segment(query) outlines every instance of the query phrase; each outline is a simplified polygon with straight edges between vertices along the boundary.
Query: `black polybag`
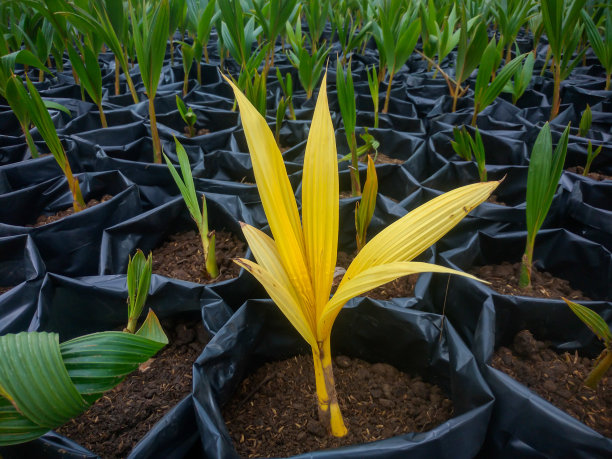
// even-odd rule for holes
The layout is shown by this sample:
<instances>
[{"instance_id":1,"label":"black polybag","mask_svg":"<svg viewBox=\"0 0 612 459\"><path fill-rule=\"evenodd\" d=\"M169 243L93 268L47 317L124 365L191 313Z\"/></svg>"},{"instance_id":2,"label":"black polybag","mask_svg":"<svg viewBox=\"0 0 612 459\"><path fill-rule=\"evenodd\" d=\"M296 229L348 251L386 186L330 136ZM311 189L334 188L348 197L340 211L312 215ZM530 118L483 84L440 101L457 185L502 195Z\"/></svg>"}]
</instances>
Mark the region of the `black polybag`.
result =
<instances>
[{"instance_id":1,"label":"black polybag","mask_svg":"<svg viewBox=\"0 0 612 459\"><path fill-rule=\"evenodd\" d=\"M72 196L68 189L66 179L62 177L12 193L0 195L0 237L22 234L29 234L35 243L48 271L68 275L87 275L96 273L99 255L99 246L104 228L142 212L142 206L138 190L133 184L117 171L97 173L86 173L77 175L85 201L94 198L99 199L106 193L114 195L111 199L90 208L39 227L26 226L34 223L39 214L49 215L72 206Z\"/></svg>"},{"instance_id":2,"label":"black polybag","mask_svg":"<svg viewBox=\"0 0 612 459\"><path fill-rule=\"evenodd\" d=\"M59 333L61 341L89 333L107 330L112 330L124 325L127 319L126 299L127 295L126 277L123 275L70 278L49 273L44 279L40 295L31 299L32 303L21 305L29 312L21 311L21 317L26 325L20 329L10 329L5 332L34 331L53 331ZM231 310L213 291L203 285L173 281L161 276L153 275L147 305L153 309L161 320L167 317L192 316L201 316L205 329L211 335L221 328L231 315ZM0 448L0 455L7 459L30 457L92 458L97 456L70 440L52 431L39 438L23 444ZM4 333L4 320L0 315L0 329ZM178 425L173 419L171 429ZM181 445L174 445L177 450L181 451Z\"/></svg>"},{"instance_id":3,"label":"black polybag","mask_svg":"<svg viewBox=\"0 0 612 459\"><path fill-rule=\"evenodd\" d=\"M565 227L587 239L591 240L600 244L612 252L612 182L600 182L590 183L586 181L576 181L567 201L564 222Z\"/></svg>"},{"instance_id":4,"label":"black polybag","mask_svg":"<svg viewBox=\"0 0 612 459\"><path fill-rule=\"evenodd\" d=\"M529 328L537 339L549 341L560 351L578 351L594 358L601 346L589 329L580 322L561 299L541 298L499 294L484 284L457 276L451 276L445 303L440 303L447 280L435 275L431 286L438 297L432 304L444 305L444 311L473 351L486 379L494 393L496 401L482 457L558 457L603 458L612 455L612 439L604 437L553 406L508 376L487 365L495 348L511 343L516 333ZM608 282L612 275L612 256L601 246L561 229L542 230L536 239L534 260L537 267L569 280L574 288L579 288L594 301L579 301L602 315L608 323L612 323L612 285ZM472 266L519 260L524 248L526 232L496 233L483 231L463 239L463 243L458 242L459 236L449 245L444 240L440 245L439 264L467 270ZM442 252L445 245L455 247Z\"/></svg>"},{"instance_id":5,"label":"black polybag","mask_svg":"<svg viewBox=\"0 0 612 459\"><path fill-rule=\"evenodd\" d=\"M492 406L492 397L477 369L474 359L447 321L441 331L441 316L429 314L363 299L348 303L339 315L332 332L332 352L375 362L386 362L403 371L420 373L425 379L441 386L453 399L456 417L428 432L416 434L412 433L377 442L303 454L299 457L407 457L473 457L480 448ZM310 352L307 345L271 301L250 301L243 305L211 341L194 365L194 401L198 428L202 445L201 457L228 458L237 456L224 424L220 409L227 401L245 376L267 361L285 359L297 354Z\"/></svg>"}]
</instances>

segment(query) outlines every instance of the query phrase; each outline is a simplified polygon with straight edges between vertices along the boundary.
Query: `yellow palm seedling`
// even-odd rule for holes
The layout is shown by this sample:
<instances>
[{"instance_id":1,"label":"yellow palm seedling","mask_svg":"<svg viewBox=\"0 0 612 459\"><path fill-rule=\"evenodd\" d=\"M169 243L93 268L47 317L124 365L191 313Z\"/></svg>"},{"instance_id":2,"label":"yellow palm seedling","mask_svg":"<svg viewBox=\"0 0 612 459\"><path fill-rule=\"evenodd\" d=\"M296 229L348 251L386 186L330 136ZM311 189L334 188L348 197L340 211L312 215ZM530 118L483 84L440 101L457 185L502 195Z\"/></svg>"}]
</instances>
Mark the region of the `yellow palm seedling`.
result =
<instances>
[{"instance_id":1,"label":"yellow palm seedling","mask_svg":"<svg viewBox=\"0 0 612 459\"><path fill-rule=\"evenodd\" d=\"M265 120L235 85L229 81L239 105L244 130L251 156L255 178L273 238L251 226L243 224L242 229L256 260L236 259L236 263L250 272L260 281L272 299L312 349L314 363L318 406L320 420L335 437L347 434L335 391L330 348L330 336L333 323L344 304L352 298L401 276L421 272L453 273L473 277L448 268L419 262L410 262L453 227L471 210L486 199L497 186L498 182L479 183L463 187L442 195L411 212L381 232L365 245L348 268L335 294L330 298L337 255L339 220L339 199L338 164L334 132L329 111L324 77L313 117L305 153L302 188L302 214L301 219L280 151Z\"/></svg>"}]
</instances>

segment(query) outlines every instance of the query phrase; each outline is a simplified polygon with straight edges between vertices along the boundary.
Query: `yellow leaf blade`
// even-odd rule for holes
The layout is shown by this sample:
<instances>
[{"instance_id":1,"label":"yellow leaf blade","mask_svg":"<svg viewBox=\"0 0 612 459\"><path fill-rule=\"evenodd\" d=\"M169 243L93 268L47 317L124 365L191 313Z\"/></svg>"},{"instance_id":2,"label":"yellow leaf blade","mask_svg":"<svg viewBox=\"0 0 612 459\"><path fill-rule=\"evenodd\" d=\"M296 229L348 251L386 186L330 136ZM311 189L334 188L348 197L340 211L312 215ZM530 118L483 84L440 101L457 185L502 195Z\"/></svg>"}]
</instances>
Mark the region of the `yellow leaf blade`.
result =
<instances>
[{"instance_id":1,"label":"yellow leaf blade","mask_svg":"<svg viewBox=\"0 0 612 459\"><path fill-rule=\"evenodd\" d=\"M437 197L420 206L386 228L373 238L358 254L349 267L340 285L348 281L366 269L372 267L394 262L412 260L442 237L472 210L481 203L487 199L500 182L494 181L473 184L458 188Z\"/></svg>"},{"instance_id":2,"label":"yellow leaf blade","mask_svg":"<svg viewBox=\"0 0 612 459\"><path fill-rule=\"evenodd\" d=\"M240 258L233 260L234 262L249 272L261 283L272 299L293 326L310 345L316 348L317 345L314 333L304 315L299 304L297 304L292 296L289 292L287 286L282 284L267 271L255 263L249 260Z\"/></svg>"},{"instance_id":3,"label":"yellow leaf blade","mask_svg":"<svg viewBox=\"0 0 612 459\"><path fill-rule=\"evenodd\" d=\"M228 78L223 76L232 88L240 109L241 119L252 161L254 174L263 207L285 269L295 288L304 298L306 303L314 304L311 282L306 260L303 235L298 211L293 192L280 151L268 126L266 121L245 96Z\"/></svg>"},{"instance_id":4,"label":"yellow leaf blade","mask_svg":"<svg viewBox=\"0 0 612 459\"><path fill-rule=\"evenodd\" d=\"M292 297L295 303L299 304L310 323L314 323L314 316L308 316L308 311L303 310L304 305L301 302L301 298L296 292L282 264L275 242L267 235L261 231L247 224L241 222L242 230L248 244L253 253L257 263L281 284L285 286L288 292Z\"/></svg>"},{"instance_id":5,"label":"yellow leaf blade","mask_svg":"<svg viewBox=\"0 0 612 459\"><path fill-rule=\"evenodd\" d=\"M325 75L322 82L313 117L305 152L302 187L302 215L304 238L307 259L315 297L315 308L317 316L329 299L336 264L339 217L339 187L337 154L334 130L328 106Z\"/></svg>"},{"instance_id":6,"label":"yellow leaf blade","mask_svg":"<svg viewBox=\"0 0 612 459\"><path fill-rule=\"evenodd\" d=\"M319 339L329 335L334 321L338 313L347 301L379 286L403 276L417 273L428 272L455 274L474 279L479 280L477 277L466 273L442 266L428 263L416 262L395 262L387 264L371 267L364 270L351 279L346 282L341 284L336 292L326 305L320 318L317 325L317 335Z\"/></svg>"}]
</instances>

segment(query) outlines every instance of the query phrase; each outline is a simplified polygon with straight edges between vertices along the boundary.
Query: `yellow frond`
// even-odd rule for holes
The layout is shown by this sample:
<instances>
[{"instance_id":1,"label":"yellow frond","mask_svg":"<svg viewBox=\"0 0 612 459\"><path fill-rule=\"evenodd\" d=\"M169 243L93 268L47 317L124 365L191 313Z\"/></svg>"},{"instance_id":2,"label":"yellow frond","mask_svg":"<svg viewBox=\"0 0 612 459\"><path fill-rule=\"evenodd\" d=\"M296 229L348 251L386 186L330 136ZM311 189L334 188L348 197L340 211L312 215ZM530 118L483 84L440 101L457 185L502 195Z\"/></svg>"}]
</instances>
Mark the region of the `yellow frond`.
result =
<instances>
[{"instance_id":1,"label":"yellow frond","mask_svg":"<svg viewBox=\"0 0 612 459\"><path fill-rule=\"evenodd\" d=\"M256 182L264 210L278 249L283 265L295 288L304 298L306 303L314 306L314 300L304 246L304 240L299 215L292 188L288 178L282 156L271 131L266 121L245 96L228 78L224 77L231 86L239 106L242 123L250 153Z\"/></svg>"},{"instance_id":2,"label":"yellow frond","mask_svg":"<svg viewBox=\"0 0 612 459\"><path fill-rule=\"evenodd\" d=\"M316 340L312 329L306 318L302 312L300 305L296 303L293 297L288 290L287 285L282 284L273 276L267 271L260 266L249 260L240 258L233 260L234 262L248 271L261 283L274 302L294 327L307 342L313 347L317 346Z\"/></svg>"},{"instance_id":3,"label":"yellow frond","mask_svg":"<svg viewBox=\"0 0 612 459\"><path fill-rule=\"evenodd\" d=\"M305 246L309 269L314 291L317 317L329 298L337 256L337 246L339 219L339 189L338 166L335 136L328 105L325 74L322 82L306 146L303 172L302 191L302 216Z\"/></svg>"},{"instance_id":4,"label":"yellow frond","mask_svg":"<svg viewBox=\"0 0 612 459\"><path fill-rule=\"evenodd\" d=\"M472 210L481 203L486 200L500 182L492 181L464 186L443 194L420 206L389 226L371 239L355 258L349 267L340 285L344 284L366 269L377 266L394 262L409 261L413 259L441 238Z\"/></svg>"},{"instance_id":5,"label":"yellow frond","mask_svg":"<svg viewBox=\"0 0 612 459\"><path fill-rule=\"evenodd\" d=\"M478 280L475 276L449 268L434 264L418 262L394 262L387 264L371 267L364 270L351 279L346 282L341 284L336 292L326 305L317 325L317 336L320 341L322 337L329 336L334 320L341 309L347 301L379 286L403 276L417 273L428 272L432 272L454 274Z\"/></svg>"}]
</instances>

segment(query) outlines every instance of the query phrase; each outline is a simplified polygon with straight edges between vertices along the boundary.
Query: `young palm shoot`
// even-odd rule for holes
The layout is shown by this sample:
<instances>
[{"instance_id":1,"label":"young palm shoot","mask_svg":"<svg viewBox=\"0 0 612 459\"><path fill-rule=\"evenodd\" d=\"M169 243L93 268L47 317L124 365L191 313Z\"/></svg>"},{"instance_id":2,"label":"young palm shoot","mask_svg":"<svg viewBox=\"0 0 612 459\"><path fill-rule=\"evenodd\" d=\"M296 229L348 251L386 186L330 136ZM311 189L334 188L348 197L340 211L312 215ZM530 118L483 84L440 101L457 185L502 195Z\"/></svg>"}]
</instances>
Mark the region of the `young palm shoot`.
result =
<instances>
[{"instance_id":1,"label":"young palm shoot","mask_svg":"<svg viewBox=\"0 0 612 459\"><path fill-rule=\"evenodd\" d=\"M139 248L134 256L130 257L128 265L127 274L128 302L128 323L125 331L132 333L136 332L137 323L147 298L151 281L152 269L152 254L145 258L144 254Z\"/></svg>"},{"instance_id":2,"label":"young palm shoot","mask_svg":"<svg viewBox=\"0 0 612 459\"><path fill-rule=\"evenodd\" d=\"M527 56L522 64L516 69L513 79L507 82L502 92L509 93L512 95L512 101L515 106L519 98L520 99L531 82L535 60L535 54L530 52ZM516 54L518 55L518 49Z\"/></svg>"},{"instance_id":3,"label":"young palm shoot","mask_svg":"<svg viewBox=\"0 0 612 459\"><path fill-rule=\"evenodd\" d=\"M481 135L477 127L475 129L475 135L473 139L464 125L461 129L453 127L454 139L451 143L453 149L460 157L466 161L471 161L473 156L476 160L480 181L483 182L487 181L487 174L485 160L485 150Z\"/></svg>"},{"instance_id":4,"label":"young palm shoot","mask_svg":"<svg viewBox=\"0 0 612 459\"><path fill-rule=\"evenodd\" d=\"M275 140L280 149L280 133L282 125L286 115L288 104L284 97L281 97L277 104L277 107L275 119Z\"/></svg>"},{"instance_id":5,"label":"young palm shoot","mask_svg":"<svg viewBox=\"0 0 612 459\"><path fill-rule=\"evenodd\" d=\"M612 9L609 5L606 9L606 13L604 21L604 33L603 38L600 34L598 28L593 21L590 15L583 9L581 12L583 21L590 44L595 54L606 71L606 75L605 90L609 90L612 72Z\"/></svg>"},{"instance_id":6,"label":"young palm shoot","mask_svg":"<svg viewBox=\"0 0 612 459\"><path fill-rule=\"evenodd\" d=\"M136 318L131 325L133 330L99 332L75 338L60 344L58 333L36 332L25 332L0 336L0 353L4 356L0 360L0 447L28 442L62 425L83 412L106 392L114 387L167 344L168 340L154 312L150 310L142 326L136 331ZM138 292L137 303L142 311L148 288L145 268L142 272L141 282L137 286ZM130 283L128 271L128 289Z\"/></svg>"},{"instance_id":7,"label":"young palm shoot","mask_svg":"<svg viewBox=\"0 0 612 459\"><path fill-rule=\"evenodd\" d=\"M492 12L500 33L500 40L502 43L502 47L506 49L505 60L507 64L511 59L511 53L512 47L521 28L528 20L530 11L533 6L533 0L503 0L492 3Z\"/></svg>"},{"instance_id":8,"label":"young palm shoot","mask_svg":"<svg viewBox=\"0 0 612 459\"><path fill-rule=\"evenodd\" d=\"M373 65L371 70L366 68L368 83L373 104L374 112L374 128L377 129L379 122L379 82L377 72L375 65Z\"/></svg>"},{"instance_id":9,"label":"young palm shoot","mask_svg":"<svg viewBox=\"0 0 612 459\"><path fill-rule=\"evenodd\" d=\"M290 72L287 72L284 80L279 68L277 66L276 71L277 80L281 89L283 93L285 102L289 110L291 120L296 120L295 110L293 104L293 82L292 77Z\"/></svg>"},{"instance_id":10,"label":"young palm shoot","mask_svg":"<svg viewBox=\"0 0 612 459\"><path fill-rule=\"evenodd\" d=\"M528 170L526 204L527 239L525 252L522 258L521 271L519 282L519 286L523 288L530 286L534 247L536 236L543 223L550 208L563 168L567 151L569 132L569 124L564 131L558 144L553 153L551 133L547 122L541 130L536 140L532 151Z\"/></svg>"},{"instance_id":11,"label":"young palm shoot","mask_svg":"<svg viewBox=\"0 0 612 459\"><path fill-rule=\"evenodd\" d=\"M143 13L141 18L136 14L133 3L137 0L130 0L130 16L132 20L134 45L142 78L149 102L149 118L154 149L154 162L161 164L161 157L162 153L161 142L157 127L154 101L160 77L166 50L166 42L169 25L169 9L168 0L163 0L155 6L152 12L147 15L144 2L143 3Z\"/></svg>"},{"instance_id":12,"label":"young palm shoot","mask_svg":"<svg viewBox=\"0 0 612 459\"><path fill-rule=\"evenodd\" d=\"M574 55L582 34L582 26L579 22L581 10L586 0L541 0L541 12L544 29L547 36L552 57L553 76L554 80L553 95L553 100L551 108L550 120L556 117L560 108L560 93L561 83L571 72L580 61L586 49Z\"/></svg>"},{"instance_id":13,"label":"young palm shoot","mask_svg":"<svg viewBox=\"0 0 612 459\"><path fill-rule=\"evenodd\" d=\"M357 142L355 130L356 128L356 107L354 89L351 68L351 60L350 60L345 74L339 59L337 61L336 84L338 96L338 100L345 130L345 134L351 155L351 165L349 170L350 174L352 195L358 197L361 193L361 188L359 175L357 149Z\"/></svg>"},{"instance_id":14,"label":"young palm shoot","mask_svg":"<svg viewBox=\"0 0 612 459\"><path fill-rule=\"evenodd\" d=\"M193 111L191 107L187 107L183 100L176 94L176 100L177 108L181 117L187 125L188 133L188 137L194 137L196 133L195 125L197 121L197 116Z\"/></svg>"},{"instance_id":15,"label":"young palm shoot","mask_svg":"<svg viewBox=\"0 0 612 459\"><path fill-rule=\"evenodd\" d=\"M368 166L366 179L360 201L356 203L355 215L356 237L357 252L361 251L366 243L367 229L371 221L375 209L378 190L378 181L374 161L368 154Z\"/></svg>"},{"instance_id":16,"label":"young palm shoot","mask_svg":"<svg viewBox=\"0 0 612 459\"><path fill-rule=\"evenodd\" d=\"M180 45L181 45L182 63L184 75L182 93L184 98L187 94L188 90L188 84L189 74L191 70L194 60L194 56L198 55L199 56L201 55L201 51L200 44L195 42L191 45L183 41L179 41Z\"/></svg>"},{"instance_id":17,"label":"young palm shoot","mask_svg":"<svg viewBox=\"0 0 612 459\"><path fill-rule=\"evenodd\" d=\"M204 194L202 196L202 207L201 212L199 205L188 157L184 148L175 137L176 149L182 177L179 174L166 155L164 157L170 172L179 189L191 216L196 223L201 240L206 271L210 277L214 279L220 274L217 266L215 252L215 231L209 231L208 224L208 218L206 200Z\"/></svg>"},{"instance_id":18,"label":"young palm shoot","mask_svg":"<svg viewBox=\"0 0 612 459\"><path fill-rule=\"evenodd\" d=\"M31 120L38 129L38 131L66 177L73 200L73 210L77 212L85 209L86 207L77 178L73 176L72 171L67 156L45 104L34 86L26 75L27 85L29 92L24 88L22 80L13 74L7 83L6 89L7 93L19 100L22 105L30 115Z\"/></svg>"},{"instance_id":19,"label":"young palm shoot","mask_svg":"<svg viewBox=\"0 0 612 459\"><path fill-rule=\"evenodd\" d=\"M578 136L582 137L586 137L591 127L592 121L592 112L590 106L587 104L586 108L583 113L579 125L579 129Z\"/></svg>"},{"instance_id":20,"label":"young palm shoot","mask_svg":"<svg viewBox=\"0 0 612 459\"><path fill-rule=\"evenodd\" d=\"M325 75L318 96L305 153L302 190L302 212L301 219L281 154L266 121L236 86L230 83L237 99L262 203L273 238L248 224L242 224L243 232L256 260L238 259L234 261L257 278L289 321L312 348L319 418L333 436L341 437L347 434L335 389L330 342L331 329L338 314L348 300L401 276L421 272L440 272L471 276L445 267L411 261L452 228L469 212L488 197L499 182L471 184L442 195L411 212L372 238L355 257L332 298L330 294L337 258L339 218L339 186L337 153L333 126L329 111Z\"/></svg>"},{"instance_id":21,"label":"young palm shoot","mask_svg":"<svg viewBox=\"0 0 612 459\"><path fill-rule=\"evenodd\" d=\"M220 12L215 10L215 0L209 0L204 6L203 2L195 0L189 0L187 3L187 13L186 17L188 29L189 29L194 41L194 47L198 44L196 49L200 51L199 53L194 53L194 58L196 62L197 78L199 84L202 84L201 67L202 52L204 54L205 62L209 64L209 59L207 47L213 25L218 19Z\"/></svg>"},{"instance_id":22,"label":"young palm shoot","mask_svg":"<svg viewBox=\"0 0 612 459\"><path fill-rule=\"evenodd\" d=\"M591 309L579 304L563 298L563 299L580 320L604 343L605 348L596 359L594 368L590 373L585 381L585 386L595 389L603 376L607 373L612 366L612 333L608 325L602 317Z\"/></svg>"},{"instance_id":23,"label":"young palm shoot","mask_svg":"<svg viewBox=\"0 0 612 459\"><path fill-rule=\"evenodd\" d=\"M582 175L586 177L589 174L592 163L594 160L601 152L603 145L599 145L599 146L595 151L590 140L589 139L587 147L587 158L585 166Z\"/></svg>"},{"instance_id":24,"label":"young palm shoot","mask_svg":"<svg viewBox=\"0 0 612 459\"><path fill-rule=\"evenodd\" d=\"M505 65L492 82L489 82L491 76L496 69L501 57L501 56L494 37L489 43L482 56L475 85L474 100L474 110L471 125L476 127L477 118L478 114L494 101L502 91L507 83L519 68L526 55L521 55L516 57Z\"/></svg>"}]
</instances>

